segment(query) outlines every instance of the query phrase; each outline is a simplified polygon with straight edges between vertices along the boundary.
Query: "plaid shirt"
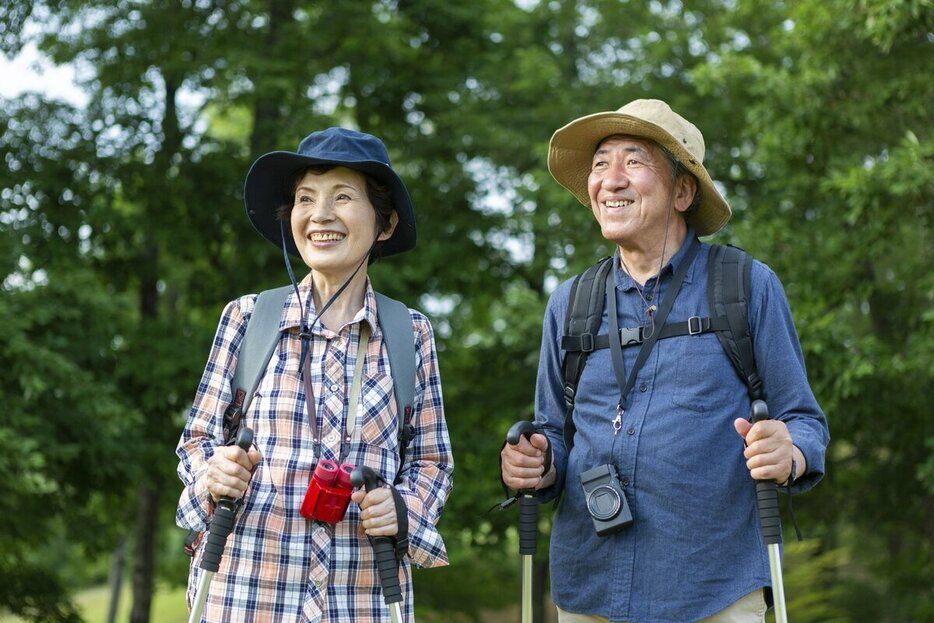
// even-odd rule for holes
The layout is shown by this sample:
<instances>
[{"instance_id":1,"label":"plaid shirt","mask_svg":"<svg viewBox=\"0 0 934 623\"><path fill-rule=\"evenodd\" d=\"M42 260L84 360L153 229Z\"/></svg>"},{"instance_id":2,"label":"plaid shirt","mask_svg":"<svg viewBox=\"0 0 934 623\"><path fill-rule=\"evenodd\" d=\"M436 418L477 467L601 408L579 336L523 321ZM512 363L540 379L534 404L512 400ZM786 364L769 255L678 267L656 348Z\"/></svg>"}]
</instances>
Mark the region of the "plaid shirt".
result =
<instances>
[{"instance_id":1,"label":"plaid shirt","mask_svg":"<svg viewBox=\"0 0 934 623\"><path fill-rule=\"evenodd\" d=\"M251 428L262 459L255 469L205 604L202 621L319 621L364 623L391 620L381 592L373 551L360 525L358 505L350 503L344 519L335 525L304 519L298 512L318 457L314 456L299 365L301 342L299 336L300 306L292 293L285 304L279 328L284 331L242 424ZM311 368L321 457L338 461L346 426L347 402L359 345L361 321L371 327L358 405L353 410L358 428L345 448L344 462L374 467L388 483L394 481L400 460L397 412L387 354L377 320L375 295L368 282L364 306L352 321L334 332L317 323L310 341ZM447 565L446 548L435 526L452 487L453 460L444 416L437 356L431 327L425 315L410 309L415 332L416 352L416 389L412 422L416 429L397 488L407 504L410 546L400 571L405 619L414 620L410 564L428 567ZM215 447L223 443L222 416L231 399L230 382L237 363L237 353L257 296L250 294L226 305L194 402L176 452L180 458L178 473L184 485L175 518L182 528L206 530L214 509L203 477ZM192 561L188 592L189 608L195 598L204 538ZM299 286L302 300L308 302L309 318L314 318L310 273Z\"/></svg>"}]
</instances>

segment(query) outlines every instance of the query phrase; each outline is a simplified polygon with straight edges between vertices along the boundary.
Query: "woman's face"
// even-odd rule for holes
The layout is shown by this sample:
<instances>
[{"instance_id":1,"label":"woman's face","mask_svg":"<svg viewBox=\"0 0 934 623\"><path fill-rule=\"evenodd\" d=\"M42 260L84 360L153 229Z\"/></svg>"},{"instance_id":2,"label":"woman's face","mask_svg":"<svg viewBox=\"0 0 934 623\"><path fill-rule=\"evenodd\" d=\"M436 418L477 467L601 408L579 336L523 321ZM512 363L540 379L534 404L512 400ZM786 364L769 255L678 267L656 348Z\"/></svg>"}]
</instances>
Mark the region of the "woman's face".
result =
<instances>
[{"instance_id":1,"label":"woman's face","mask_svg":"<svg viewBox=\"0 0 934 623\"><path fill-rule=\"evenodd\" d=\"M398 215L393 213L393 226L388 232L378 232L375 209L367 197L365 174L345 167L335 167L323 173L307 171L296 185L291 221L292 233L298 250L305 264L323 276L340 280L349 276L366 256L377 237L382 240L391 236Z\"/></svg>"}]
</instances>

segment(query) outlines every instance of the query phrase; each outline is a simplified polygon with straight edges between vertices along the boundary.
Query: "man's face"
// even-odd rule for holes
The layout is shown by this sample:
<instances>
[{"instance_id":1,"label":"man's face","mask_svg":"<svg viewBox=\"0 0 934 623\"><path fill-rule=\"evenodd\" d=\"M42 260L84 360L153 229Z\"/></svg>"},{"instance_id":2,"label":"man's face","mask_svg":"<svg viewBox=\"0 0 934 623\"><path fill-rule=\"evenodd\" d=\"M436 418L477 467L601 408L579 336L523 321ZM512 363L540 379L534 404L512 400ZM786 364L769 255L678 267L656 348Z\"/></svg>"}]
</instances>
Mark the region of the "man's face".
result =
<instances>
[{"instance_id":1,"label":"man's face","mask_svg":"<svg viewBox=\"0 0 934 623\"><path fill-rule=\"evenodd\" d=\"M651 142L626 136L614 135L603 140L596 149L588 179L588 191L593 212L604 237L625 249L655 248L665 236L665 229L669 224L668 211L673 208L681 212L689 206L693 192L683 201L685 181L690 176L682 176L676 184L672 178L671 166L660 148ZM670 226L684 228L683 218L670 218Z\"/></svg>"}]
</instances>

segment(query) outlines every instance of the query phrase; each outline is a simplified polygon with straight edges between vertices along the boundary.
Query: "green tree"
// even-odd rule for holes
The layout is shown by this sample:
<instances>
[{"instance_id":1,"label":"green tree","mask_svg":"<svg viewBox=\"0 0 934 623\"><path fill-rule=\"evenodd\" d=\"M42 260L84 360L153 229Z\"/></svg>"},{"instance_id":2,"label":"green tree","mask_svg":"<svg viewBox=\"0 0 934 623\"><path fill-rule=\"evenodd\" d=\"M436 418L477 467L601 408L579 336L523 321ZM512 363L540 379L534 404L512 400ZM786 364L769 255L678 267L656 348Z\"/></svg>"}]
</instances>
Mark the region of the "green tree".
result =
<instances>
[{"instance_id":1,"label":"green tree","mask_svg":"<svg viewBox=\"0 0 934 623\"><path fill-rule=\"evenodd\" d=\"M934 68L934 6L929 2L748 3L730 18L734 37L747 43L742 49L719 54L694 75L703 97L730 101L739 115L722 147L734 154L727 183L738 215L734 236L770 263L782 277L792 301L813 384L829 417L833 439L827 478L816 497L801 500L827 547L848 547L853 562L839 569L835 581L847 585L846 605L852 621L924 621L934 616L934 506L925 474L930 472L933 426L924 405L934 362L931 303L934 298L932 220L934 138L931 134L933 87L926 77Z\"/></svg>"},{"instance_id":2,"label":"green tree","mask_svg":"<svg viewBox=\"0 0 934 623\"><path fill-rule=\"evenodd\" d=\"M716 240L737 242L775 268L787 287L817 394L829 414L833 439L827 482L795 503L808 535L818 539L788 552L796 618L907 621L931 618L932 593L934 435L922 404L932 371L931 117L932 11L930 0L833 0L823 3L705 0L690 3L589 0L454 3L437 0L376 0L324 3L307 0L11 1L0 8L2 50L14 54L31 35L52 59L80 67L90 104L82 111L32 95L3 102L0 130L0 256L4 268L0 362L15 372L0 381L9 408L0 417L0 438L16 448L0 463L6 511L23 510L0 563L0 604L46 621L75 616L61 562L33 547L49 532L70 545L68 560L92 560L133 531L134 623L147 621L156 574L183 583L185 562L170 518L177 492L173 451L223 303L238 295L286 282L280 254L254 234L242 211L242 182L251 160L270 149L292 149L310 130L345 124L382 136L416 203L420 241L415 251L373 267L375 287L428 312L437 330L447 414L457 463L455 490L441 524L454 563L450 569L415 573L420 615L450 621L454 609L473 621L515 599L518 578L514 512L483 512L499 500L498 451L507 427L531 414L542 312L554 286L608 252L590 213L552 180L544 164L551 132L579 115L616 108L636 97L662 98L701 126L707 140L707 164L734 206L734 221ZM542 509L539 568L545 570L550 509Z\"/></svg>"}]
</instances>

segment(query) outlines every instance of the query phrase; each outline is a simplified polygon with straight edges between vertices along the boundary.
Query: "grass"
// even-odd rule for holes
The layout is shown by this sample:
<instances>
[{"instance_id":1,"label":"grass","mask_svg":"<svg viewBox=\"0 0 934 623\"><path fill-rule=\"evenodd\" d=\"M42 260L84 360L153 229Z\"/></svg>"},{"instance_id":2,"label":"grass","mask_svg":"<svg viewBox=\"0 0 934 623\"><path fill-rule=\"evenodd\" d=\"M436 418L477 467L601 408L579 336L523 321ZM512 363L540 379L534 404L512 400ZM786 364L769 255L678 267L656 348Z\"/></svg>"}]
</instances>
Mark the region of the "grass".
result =
<instances>
[{"instance_id":1,"label":"grass","mask_svg":"<svg viewBox=\"0 0 934 623\"><path fill-rule=\"evenodd\" d=\"M172 589L158 588L153 598L151 623L187 623L188 617L184 587ZM109 586L102 585L75 593L74 600L85 620L91 623L105 623L110 604L110 595ZM125 584L122 589L117 612L116 623L126 623L129 619L129 612L131 605L131 596L129 585ZM0 613L0 623L23 623L24 619L7 614Z\"/></svg>"}]
</instances>

